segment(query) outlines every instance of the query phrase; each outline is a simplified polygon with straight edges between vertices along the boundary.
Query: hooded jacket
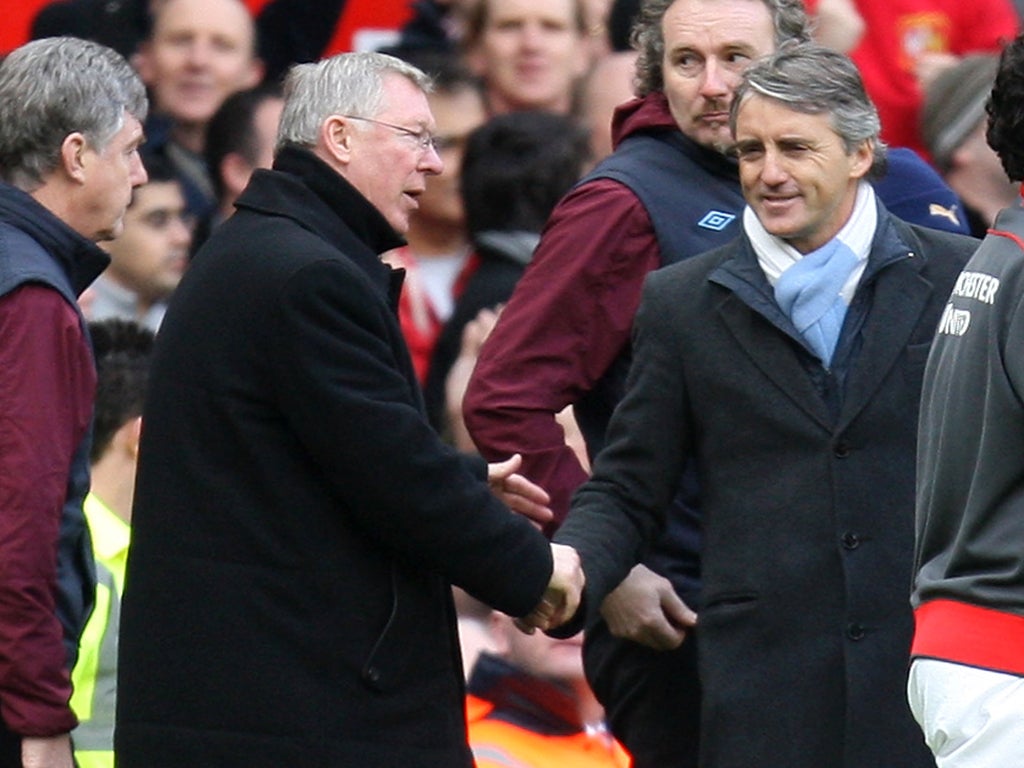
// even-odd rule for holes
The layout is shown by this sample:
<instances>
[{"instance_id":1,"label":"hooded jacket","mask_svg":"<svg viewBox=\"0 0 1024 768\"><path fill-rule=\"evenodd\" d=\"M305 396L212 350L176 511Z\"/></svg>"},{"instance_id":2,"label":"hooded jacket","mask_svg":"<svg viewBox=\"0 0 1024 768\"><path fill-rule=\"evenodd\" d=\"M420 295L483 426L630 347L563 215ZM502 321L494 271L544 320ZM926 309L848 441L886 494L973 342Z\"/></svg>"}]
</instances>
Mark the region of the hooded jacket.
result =
<instances>
[{"instance_id":1,"label":"hooded jacket","mask_svg":"<svg viewBox=\"0 0 1024 768\"><path fill-rule=\"evenodd\" d=\"M75 299L109 263L107 255L26 193L0 183L0 359L0 410L3 414L0 442L0 708L5 726L19 735L44 736L67 732L77 723L67 703L71 692L69 675L77 654L79 637L93 605L95 570L82 504L88 488L92 408L96 376L87 329Z\"/></svg>"}]
</instances>

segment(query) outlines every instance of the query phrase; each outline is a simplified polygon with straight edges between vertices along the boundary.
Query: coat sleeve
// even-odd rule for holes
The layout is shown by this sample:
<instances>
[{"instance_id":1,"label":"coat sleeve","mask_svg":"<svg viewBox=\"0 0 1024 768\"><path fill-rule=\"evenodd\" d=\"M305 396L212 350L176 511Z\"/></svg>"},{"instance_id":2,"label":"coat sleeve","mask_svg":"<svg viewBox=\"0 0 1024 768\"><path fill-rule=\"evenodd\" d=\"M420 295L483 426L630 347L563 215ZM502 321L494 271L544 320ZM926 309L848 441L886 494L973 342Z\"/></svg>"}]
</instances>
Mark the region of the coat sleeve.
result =
<instances>
[{"instance_id":1,"label":"coat sleeve","mask_svg":"<svg viewBox=\"0 0 1024 768\"><path fill-rule=\"evenodd\" d=\"M366 537L400 557L442 575L494 607L512 615L524 615L535 607L548 583L552 566L548 542L529 522L505 508L479 476L480 467L444 445L424 417L397 320L361 273L339 260L323 260L297 271L281 289L270 352L277 358L270 367L277 372L278 397L293 428L342 501L343 512Z\"/></svg>"},{"instance_id":2,"label":"coat sleeve","mask_svg":"<svg viewBox=\"0 0 1024 768\"><path fill-rule=\"evenodd\" d=\"M570 514L553 541L572 546L579 552L586 577L585 603L588 610L597 610L606 595L622 581L664 526L666 512L673 497L689 453L691 427L684 374L684 354L675 331L678 316L672 283L664 279L668 272L655 272L648 278L633 331L634 356L623 399L617 407L609 424L606 446L596 459L592 476L574 495Z\"/></svg>"}]
</instances>

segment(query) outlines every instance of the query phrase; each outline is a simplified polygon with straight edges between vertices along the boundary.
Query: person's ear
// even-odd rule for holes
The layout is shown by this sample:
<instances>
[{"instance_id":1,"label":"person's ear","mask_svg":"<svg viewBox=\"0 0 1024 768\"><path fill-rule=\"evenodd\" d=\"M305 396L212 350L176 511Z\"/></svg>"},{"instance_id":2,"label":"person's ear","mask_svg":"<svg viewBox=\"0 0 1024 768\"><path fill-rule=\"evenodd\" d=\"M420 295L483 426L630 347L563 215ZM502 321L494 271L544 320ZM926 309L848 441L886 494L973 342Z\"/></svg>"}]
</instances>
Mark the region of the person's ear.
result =
<instances>
[{"instance_id":1,"label":"person's ear","mask_svg":"<svg viewBox=\"0 0 1024 768\"><path fill-rule=\"evenodd\" d=\"M264 63L259 57L254 57L249 63L243 75L239 90L247 90L255 87L261 83L265 73L266 68Z\"/></svg>"},{"instance_id":2,"label":"person's ear","mask_svg":"<svg viewBox=\"0 0 1024 768\"><path fill-rule=\"evenodd\" d=\"M119 431L123 433L124 447L133 460L137 461L141 436L142 422L142 417L138 416L133 418L124 424Z\"/></svg>"},{"instance_id":3,"label":"person's ear","mask_svg":"<svg viewBox=\"0 0 1024 768\"><path fill-rule=\"evenodd\" d=\"M487 73L487 59L486 55L482 49L482 41L478 39L471 46L466 49L463 59L467 67L473 75L479 78L484 78Z\"/></svg>"},{"instance_id":4,"label":"person's ear","mask_svg":"<svg viewBox=\"0 0 1024 768\"><path fill-rule=\"evenodd\" d=\"M353 141L355 130L351 121L339 115L331 115L321 124L320 135L320 144L330 157L345 167L351 162L353 149Z\"/></svg>"},{"instance_id":5,"label":"person's ear","mask_svg":"<svg viewBox=\"0 0 1024 768\"><path fill-rule=\"evenodd\" d=\"M519 632L515 627L511 618L495 610L490 613L485 620L494 653L500 656L506 655L510 649L509 632Z\"/></svg>"},{"instance_id":6,"label":"person's ear","mask_svg":"<svg viewBox=\"0 0 1024 768\"><path fill-rule=\"evenodd\" d=\"M874 162L875 141L868 139L862 142L854 151L853 162L851 166L851 178L855 178L860 179L865 177L870 170Z\"/></svg>"},{"instance_id":7,"label":"person's ear","mask_svg":"<svg viewBox=\"0 0 1024 768\"><path fill-rule=\"evenodd\" d=\"M86 167L85 154L88 148L88 144L83 134L79 132L72 132L65 137L60 148L61 167L67 176L79 183L84 183L86 176Z\"/></svg>"},{"instance_id":8,"label":"person's ear","mask_svg":"<svg viewBox=\"0 0 1024 768\"><path fill-rule=\"evenodd\" d=\"M139 48L131 57L131 63L133 67L138 73L141 80L147 87L152 87L156 78L152 50L152 43L147 41L140 44Z\"/></svg>"},{"instance_id":9,"label":"person's ear","mask_svg":"<svg viewBox=\"0 0 1024 768\"><path fill-rule=\"evenodd\" d=\"M245 188L254 169L246 159L238 152L229 152L220 160L219 172L225 188L233 197L238 195Z\"/></svg>"}]
</instances>

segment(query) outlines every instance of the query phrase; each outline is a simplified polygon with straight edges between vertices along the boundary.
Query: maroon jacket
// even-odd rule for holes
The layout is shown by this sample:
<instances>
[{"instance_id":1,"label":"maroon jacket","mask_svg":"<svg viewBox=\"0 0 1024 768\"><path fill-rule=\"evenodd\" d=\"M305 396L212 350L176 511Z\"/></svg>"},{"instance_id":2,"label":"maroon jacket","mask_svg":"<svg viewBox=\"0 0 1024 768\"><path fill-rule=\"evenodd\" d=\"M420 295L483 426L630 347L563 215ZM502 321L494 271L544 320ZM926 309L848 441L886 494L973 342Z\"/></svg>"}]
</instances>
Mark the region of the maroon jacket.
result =
<instances>
[{"instance_id":1,"label":"maroon jacket","mask_svg":"<svg viewBox=\"0 0 1024 768\"><path fill-rule=\"evenodd\" d=\"M68 705L71 689L62 629L56 614L58 530L68 485L68 473L74 452L89 428L96 371L76 311L58 292L46 286L27 284L0 298L0 402L3 406L0 418L0 714L6 727L21 736L48 736L70 731L77 723Z\"/></svg>"},{"instance_id":2,"label":"maroon jacket","mask_svg":"<svg viewBox=\"0 0 1024 768\"><path fill-rule=\"evenodd\" d=\"M608 179L598 179L579 185L562 200L552 214L532 260L479 357L463 403L466 424L484 458L495 460L520 452L524 459L522 473L549 491L558 523L567 515L571 494L588 476L574 452L567 445L555 415L590 391L627 345L645 276L660 264L658 243L647 211L629 187ZM617 108L612 127L614 145L637 131L676 127L663 94L653 93L642 99L635 99Z\"/></svg>"}]
</instances>

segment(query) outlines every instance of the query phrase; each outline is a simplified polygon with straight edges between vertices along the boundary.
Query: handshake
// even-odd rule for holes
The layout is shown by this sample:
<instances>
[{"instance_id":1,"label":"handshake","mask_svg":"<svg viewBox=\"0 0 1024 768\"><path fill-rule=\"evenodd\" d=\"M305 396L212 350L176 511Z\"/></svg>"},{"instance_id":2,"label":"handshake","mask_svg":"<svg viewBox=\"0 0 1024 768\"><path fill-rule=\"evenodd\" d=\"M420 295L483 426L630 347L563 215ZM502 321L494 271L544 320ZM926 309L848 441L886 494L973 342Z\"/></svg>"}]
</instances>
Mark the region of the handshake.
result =
<instances>
[{"instance_id":1,"label":"handshake","mask_svg":"<svg viewBox=\"0 0 1024 768\"><path fill-rule=\"evenodd\" d=\"M550 582L539 603L531 613L516 622L520 629L530 633L535 629L548 630L557 628L573 618L579 606L585 579L578 553L572 547L551 543L553 568Z\"/></svg>"},{"instance_id":2,"label":"handshake","mask_svg":"<svg viewBox=\"0 0 1024 768\"><path fill-rule=\"evenodd\" d=\"M570 620L575 614L580 602L585 579L578 554L572 547L551 543L553 566L550 582L539 603L530 614L516 621L517 626L524 631L531 632L535 629L547 630L556 628ZM517 473L523 461L518 453L503 462L488 464L488 482L492 490L512 511L525 517L539 527L551 521L553 513L547 505L550 499L547 493L539 486Z\"/></svg>"}]
</instances>

